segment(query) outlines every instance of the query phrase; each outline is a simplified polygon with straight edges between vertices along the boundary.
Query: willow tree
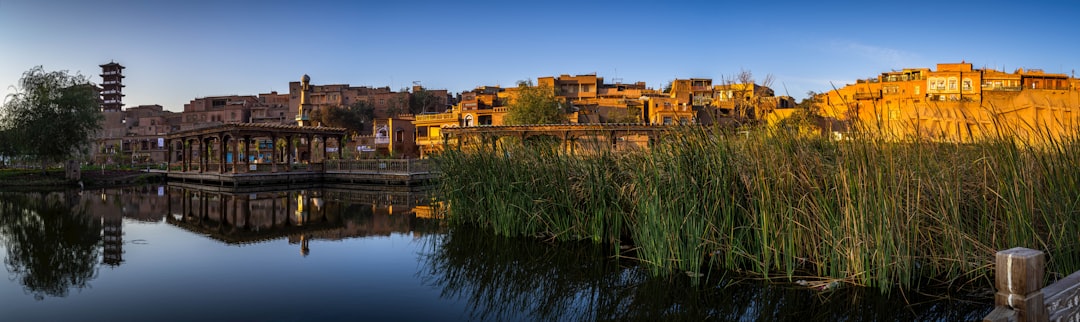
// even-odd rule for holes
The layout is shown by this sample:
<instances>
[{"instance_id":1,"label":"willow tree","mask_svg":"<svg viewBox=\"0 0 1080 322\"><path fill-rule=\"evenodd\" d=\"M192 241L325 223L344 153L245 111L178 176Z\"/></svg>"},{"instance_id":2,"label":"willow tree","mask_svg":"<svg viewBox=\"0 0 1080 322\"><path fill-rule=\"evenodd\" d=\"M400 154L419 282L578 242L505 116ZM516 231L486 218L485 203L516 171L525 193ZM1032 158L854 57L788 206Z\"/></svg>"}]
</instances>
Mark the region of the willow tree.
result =
<instances>
[{"instance_id":1,"label":"willow tree","mask_svg":"<svg viewBox=\"0 0 1080 322\"><path fill-rule=\"evenodd\" d=\"M516 97L514 97L513 102L509 104L507 114L504 122L507 124L550 124L565 123L567 119L562 107L552 88L547 86L532 86L531 82L519 82Z\"/></svg>"},{"instance_id":2,"label":"willow tree","mask_svg":"<svg viewBox=\"0 0 1080 322\"><path fill-rule=\"evenodd\" d=\"M39 65L23 73L14 93L8 94L0 111L0 128L8 129L7 135L15 138L14 151L19 155L41 162L43 171L50 162L58 162L87 152L92 140L92 135L101 128L100 121L103 117L99 111L100 101L97 87L85 77L79 74L72 75L65 71L46 71Z\"/></svg>"}]
</instances>

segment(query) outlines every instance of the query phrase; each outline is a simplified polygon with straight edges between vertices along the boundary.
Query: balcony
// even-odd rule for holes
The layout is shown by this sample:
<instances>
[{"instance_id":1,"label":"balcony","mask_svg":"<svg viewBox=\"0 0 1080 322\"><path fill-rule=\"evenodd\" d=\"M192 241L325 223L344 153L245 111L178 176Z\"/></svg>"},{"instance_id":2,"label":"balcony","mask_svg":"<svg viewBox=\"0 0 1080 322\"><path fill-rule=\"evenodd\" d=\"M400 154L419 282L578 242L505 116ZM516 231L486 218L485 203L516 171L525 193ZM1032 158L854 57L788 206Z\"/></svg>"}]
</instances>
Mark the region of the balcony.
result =
<instances>
[{"instance_id":1,"label":"balcony","mask_svg":"<svg viewBox=\"0 0 1080 322\"><path fill-rule=\"evenodd\" d=\"M120 72L116 70L113 70L109 71L105 71L99 76L107 76L116 75L120 74Z\"/></svg>"},{"instance_id":2,"label":"balcony","mask_svg":"<svg viewBox=\"0 0 1080 322\"><path fill-rule=\"evenodd\" d=\"M1002 91L1021 91L1023 87L1017 86L999 86L987 85L983 85L982 88L983 90Z\"/></svg>"},{"instance_id":3,"label":"balcony","mask_svg":"<svg viewBox=\"0 0 1080 322\"><path fill-rule=\"evenodd\" d=\"M438 114L426 114L418 115L414 118L416 122L432 121L438 121L457 120L453 113L440 113Z\"/></svg>"},{"instance_id":4,"label":"balcony","mask_svg":"<svg viewBox=\"0 0 1080 322\"><path fill-rule=\"evenodd\" d=\"M105 81L100 84L104 85L110 85L119 84L119 81L111 80L107 81Z\"/></svg>"},{"instance_id":5,"label":"balcony","mask_svg":"<svg viewBox=\"0 0 1080 322\"><path fill-rule=\"evenodd\" d=\"M879 92L858 92L854 94L854 98L857 100L881 99L881 93Z\"/></svg>"}]
</instances>

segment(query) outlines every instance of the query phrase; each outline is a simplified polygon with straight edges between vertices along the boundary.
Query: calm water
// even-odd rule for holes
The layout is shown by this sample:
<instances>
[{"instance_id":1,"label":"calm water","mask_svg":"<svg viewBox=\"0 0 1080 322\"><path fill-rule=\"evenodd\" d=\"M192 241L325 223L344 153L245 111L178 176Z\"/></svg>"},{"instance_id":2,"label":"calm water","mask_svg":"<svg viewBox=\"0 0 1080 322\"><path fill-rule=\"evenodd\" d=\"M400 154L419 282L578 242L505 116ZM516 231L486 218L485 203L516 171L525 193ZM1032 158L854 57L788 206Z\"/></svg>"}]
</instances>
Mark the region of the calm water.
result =
<instances>
[{"instance_id":1,"label":"calm water","mask_svg":"<svg viewBox=\"0 0 1080 322\"><path fill-rule=\"evenodd\" d=\"M175 186L149 186L132 188L39 193L0 192L0 245L8 278L0 281L0 320L7 321L306 321L311 320L440 321L744 320L898 320L978 320L990 310L990 299L942 301L916 294L882 296L873 291L847 288L827 293L716 277L705 286L692 286L683 278L651 278L629 261L619 261L603 248L586 243L550 244L535 240L498 238L487 233L467 230L448 231L432 218L422 193L325 189L230 193Z\"/></svg>"}]
</instances>

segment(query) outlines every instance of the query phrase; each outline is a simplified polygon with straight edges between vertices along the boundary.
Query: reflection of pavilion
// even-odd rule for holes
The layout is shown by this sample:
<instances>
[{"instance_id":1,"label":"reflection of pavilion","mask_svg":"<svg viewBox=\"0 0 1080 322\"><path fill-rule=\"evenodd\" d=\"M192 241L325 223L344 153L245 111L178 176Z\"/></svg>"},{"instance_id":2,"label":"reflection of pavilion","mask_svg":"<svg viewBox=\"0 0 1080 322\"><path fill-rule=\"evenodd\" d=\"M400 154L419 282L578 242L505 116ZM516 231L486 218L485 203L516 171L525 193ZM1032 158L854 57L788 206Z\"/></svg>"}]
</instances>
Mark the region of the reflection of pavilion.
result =
<instances>
[{"instance_id":1,"label":"reflection of pavilion","mask_svg":"<svg viewBox=\"0 0 1080 322\"><path fill-rule=\"evenodd\" d=\"M241 244L261 242L313 231L341 227L340 217L328 216L324 208L319 206L322 202L319 192L305 190L297 191L239 194L169 187L170 196L179 196L179 205L171 204L166 221L185 229L204 234L228 244Z\"/></svg>"},{"instance_id":2,"label":"reflection of pavilion","mask_svg":"<svg viewBox=\"0 0 1080 322\"><path fill-rule=\"evenodd\" d=\"M303 254L307 254L309 240L330 240L411 232L415 230L416 216L412 210L417 203L424 200L416 193L402 192L311 189L286 191L247 193L203 190L189 186L168 186L169 204L166 222L184 229L213 238L227 244L250 244L285 238L291 243L299 243Z\"/></svg>"}]
</instances>

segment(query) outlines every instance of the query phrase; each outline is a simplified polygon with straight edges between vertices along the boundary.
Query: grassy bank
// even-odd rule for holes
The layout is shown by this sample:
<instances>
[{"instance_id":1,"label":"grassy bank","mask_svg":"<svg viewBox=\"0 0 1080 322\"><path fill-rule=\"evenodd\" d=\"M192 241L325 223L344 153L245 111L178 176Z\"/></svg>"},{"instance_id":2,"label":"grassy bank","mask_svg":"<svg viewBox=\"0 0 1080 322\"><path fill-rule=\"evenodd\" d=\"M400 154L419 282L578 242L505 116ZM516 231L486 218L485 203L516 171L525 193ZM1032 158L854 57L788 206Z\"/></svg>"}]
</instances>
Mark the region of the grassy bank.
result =
<instances>
[{"instance_id":1,"label":"grassy bank","mask_svg":"<svg viewBox=\"0 0 1080 322\"><path fill-rule=\"evenodd\" d=\"M449 151L438 157L443 174L441 191L449 206L450 223L480 226L508 236L524 235L565 240L589 239L600 242L633 244L637 258L657 275L684 271L693 276L712 267L755 272L765 277L816 278L887 289L940 283L963 284L979 280L980 287L989 275L994 251L1020 246L1048 251L1050 272L1066 275L1080 268L1077 238L1080 234L1080 147L1075 141L1056 141L1035 148L1004 139L962 144L919 141L889 142L865 138L838 141L761 128L746 135L730 135L719 130L695 127L673 132L647 151L568 155L548 145L505 142L497 150Z\"/></svg>"},{"instance_id":2,"label":"grassy bank","mask_svg":"<svg viewBox=\"0 0 1080 322\"><path fill-rule=\"evenodd\" d=\"M78 187L81 181L85 187L120 185L154 182L161 180L161 175L144 172L138 169L126 169L122 168L112 169L91 168L83 167L80 180L69 180L65 178L64 169L49 169L43 173L40 169L0 169L0 187L19 188Z\"/></svg>"}]
</instances>

